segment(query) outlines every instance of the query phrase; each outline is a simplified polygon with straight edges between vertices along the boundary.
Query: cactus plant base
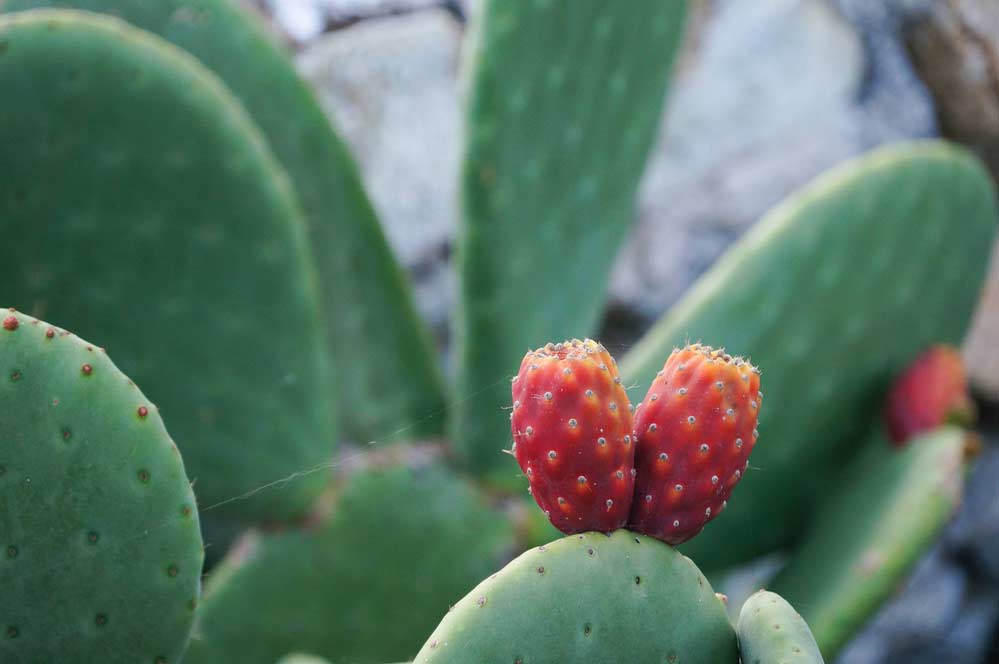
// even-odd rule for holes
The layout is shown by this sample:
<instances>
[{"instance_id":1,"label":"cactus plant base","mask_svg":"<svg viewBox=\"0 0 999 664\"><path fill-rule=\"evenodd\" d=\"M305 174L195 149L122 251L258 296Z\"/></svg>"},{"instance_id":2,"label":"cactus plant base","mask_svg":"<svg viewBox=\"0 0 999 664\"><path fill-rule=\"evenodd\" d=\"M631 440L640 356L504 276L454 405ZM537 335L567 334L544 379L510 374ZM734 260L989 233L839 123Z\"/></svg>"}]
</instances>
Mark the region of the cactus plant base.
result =
<instances>
[{"instance_id":1,"label":"cactus plant base","mask_svg":"<svg viewBox=\"0 0 999 664\"><path fill-rule=\"evenodd\" d=\"M339 488L329 515L305 531L267 535L258 533L236 546L210 577L198 624L199 638L193 642L185 660L186 664L211 664L236 660L244 664L271 664L289 651L304 651L323 656L335 664L372 664L413 656L440 615L483 575L502 561L513 544L512 529L504 515L484 505L474 488L442 468L394 466L361 471L347 478Z\"/></svg>"}]
</instances>

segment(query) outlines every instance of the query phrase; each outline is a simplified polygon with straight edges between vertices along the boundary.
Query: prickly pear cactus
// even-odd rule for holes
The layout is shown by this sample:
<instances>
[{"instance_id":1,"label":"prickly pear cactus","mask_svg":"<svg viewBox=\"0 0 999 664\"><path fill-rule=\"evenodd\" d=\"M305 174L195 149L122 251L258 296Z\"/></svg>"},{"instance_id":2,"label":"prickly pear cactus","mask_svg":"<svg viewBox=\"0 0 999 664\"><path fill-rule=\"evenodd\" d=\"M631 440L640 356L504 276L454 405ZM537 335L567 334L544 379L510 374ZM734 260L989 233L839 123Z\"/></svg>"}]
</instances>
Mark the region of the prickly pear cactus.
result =
<instances>
[{"instance_id":1,"label":"prickly pear cactus","mask_svg":"<svg viewBox=\"0 0 999 664\"><path fill-rule=\"evenodd\" d=\"M313 268L308 256L302 219L286 178L255 126L219 80L190 56L155 37L113 19L81 12L41 10L0 16L0 172L5 173L0 186L0 259L6 267L0 298L106 343L122 366L170 416L203 507L225 504L209 513L268 520L290 518L302 512L323 487L323 474L315 473L249 500L229 500L327 460L333 444L329 386Z\"/></svg>"},{"instance_id":2,"label":"prickly pear cactus","mask_svg":"<svg viewBox=\"0 0 999 664\"><path fill-rule=\"evenodd\" d=\"M212 574L198 625L199 639L193 643L184 662L191 664L213 664L223 661L270 664L289 651L302 650L322 655L335 664L372 664L412 657L443 612L482 576L496 567L512 546L512 531L502 514L485 506L472 487L440 467L396 468L363 471L349 479L326 518L305 531L255 537L238 546Z\"/></svg>"},{"instance_id":3,"label":"prickly pear cactus","mask_svg":"<svg viewBox=\"0 0 999 664\"><path fill-rule=\"evenodd\" d=\"M259 126L290 177L302 208L322 284L321 295L326 324L326 337L340 375L351 378L333 383L346 432L360 439L385 441L402 426L406 438L441 433L443 425L444 386L434 349L414 307L405 278L387 244L349 153L334 131L308 86L299 78L289 57L274 41L265 26L238 3L225 0L1 0L0 11L16 11L42 6L55 6L111 14L162 37L195 56L223 80ZM406 381L398 381L399 368L406 367Z\"/></svg>"},{"instance_id":4,"label":"prickly pear cactus","mask_svg":"<svg viewBox=\"0 0 999 664\"><path fill-rule=\"evenodd\" d=\"M805 537L771 587L799 608L827 659L833 657L898 587L940 532L961 498L964 476L965 432L951 426L912 439L904 450L893 449L880 430L868 442L862 454L844 469L838 489L813 517Z\"/></svg>"},{"instance_id":5,"label":"prickly pear cactus","mask_svg":"<svg viewBox=\"0 0 999 664\"><path fill-rule=\"evenodd\" d=\"M416 656L413 664L442 664L476 662L517 662L545 664L572 662L627 662L637 664L738 662L735 636L722 603L697 567L688 559L661 542L620 529L609 535L594 533L572 535L524 553L499 572L485 580L453 607Z\"/></svg>"},{"instance_id":6,"label":"prickly pear cactus","mask_svg":"<svg viewBox=\"0 0 999 664\"><path fill-rule=\"evenodd\" d=\"M638 0L630 2L531 0L489 0L482 9L482 22L476 35L462 183L463 220L456 259L462 276L457 330L459 395L477 394L456 403L454 438L467 465L481 473L494 471L510 484L517 479L500 452L510 433L502 406L509 404L506 381L525 350L552 340L590 334L601 312L610 267L632 218L634 196L658 123L671 66L681 36L686 4L684 0Z\"/></svg>"},{"instance_id":7,"label":"prickly pear cactus","mask_svg":"<svg viewBox=\"0 0 999 664\"><path fill-rule=\"evenodd\" d=\"M978 296L995 227L996 213L994 188L979 162L964 150L934 141L882 148L831 171L778 206L718 262L622 362L624 383L648 384L671 349L689 339L726 339L727 350L749 357L764 370L767 402L775 405L762 411L759 426L761 441L728 509L683 549L704 568L711 570L748 559L787 543L812 518L809 512L877 414L890 378L926 346L935 342L960 344Z\"/></svg>"},{"instance_id":8,"label":"prickly pear cactus","mask_svg":"<svg viewBox=\"0 0 999 664\"><path fill-rule=\"evenodd\" d=\"M192 625L199 594L203 550L195 501L179 454L152 402L114 365L103 350L67 332L20 313L4 310L0 315L0 428L4 432L0 452L0 620L0 660L7 664L33 664L39 662L179 662Z\"/></svg>"},{"instance_id":9,"label":"prickly pear cactus","mask_svg":"<svg viewBox=\"0 0 999 664\"><path fill-rule=\"evenodd\" d=\"M737 630L741 660L745 664L823 664L824 661L810 629L801 616L788 602L775 593L761 590L751 596L742 607L738 621Z\"/></svg>"}]
</instances>

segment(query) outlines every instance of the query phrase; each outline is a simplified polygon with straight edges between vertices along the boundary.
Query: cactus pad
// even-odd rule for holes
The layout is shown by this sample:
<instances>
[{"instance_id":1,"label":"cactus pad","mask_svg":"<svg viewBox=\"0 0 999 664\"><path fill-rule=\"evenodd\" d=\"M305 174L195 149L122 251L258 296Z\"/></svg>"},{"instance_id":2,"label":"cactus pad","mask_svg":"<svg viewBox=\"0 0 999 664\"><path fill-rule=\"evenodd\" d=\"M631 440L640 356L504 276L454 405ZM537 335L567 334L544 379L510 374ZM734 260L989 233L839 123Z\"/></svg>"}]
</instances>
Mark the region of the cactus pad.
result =
<instances>
[{"instance_id":1,"label":"cactus pad","mask_svg":"<svg viewBox=\"0 0 999 664\"><path fill-rule=\"evenodd\" d=\"M485 580L453 607L417 655L413 664L441 664L479 662L550 664L570 662L627 662L637 664L737 662L736 639L722 603L697 567L687 558L661 542L620 529L609 535L594 533L572 535L524 553L499 572Z\"/></svg>"},{"instance_id":2,"label":"cactus pad","mask_svg":"<svg viewBox=\"0 0 999 664\"><path fill-rule=\"evenodd\" d=\"M151 401L113 364L102 349L36 319L4 309L0 341L0 565L0 660L7 664L74 661L178 663L190 631L199 594L203 550L195 501L179 454Z\"/></svg>"},{"instance_id":3,"label":"cactus pad","mask_svg":"<svg viewBox=\"0 0 999 664\"><path fill-rule=\"evenodd\" d=\"M102 342L170 418L203 508L327 461L333 444L329 389L314 275L307 251L302 220L286 178L250 119L214 75L183 51L117 20L83 12L39 10L0 16L0 172L5 174L0 186L0 259L6 267L0 298ZM324 477L316 472L251 500L234 500L212 514L226 512L243 518L280 519L300 514L322 489Z\"/></svg>"},{"instance_id":4,"label":"cactus pad","mask_svg":"<svg viewBox=\"0 0 999 664\"><path fill-rule=\"evenodd\" d=\"M237 546L215 572L207 590L198 627L199 639L193 642L185 661L189 664L213 664L223 661L270 664L289 651L304 650L328 658L332 663L372 664L412 657L439 617L481 577L495 567L512 544L512 531L502 515L484 506L472 488L441 468L393 468L360 472L348 480L326 520L311 531L264 536Z\"/></svg>"},{"instance_id":5,"label":"cactus pad","mask_svg":"<svg viewBox=\"0 0 999 664\"><path fill-rule=\"evenodd\" d=\"M860 629L886 599L891 596L933 542L960 500L964 475L965 431L948 427L912 439L904 450L892 449L880 430L869 440L865 449L842 473L848 479L813 518L809 530L787 566L770 586L801 610L825 656L830 659Z\"/></svg>"},{"instance_id":6,"label":"cactus pad","mask_svg":"<svg viewBox=\"0 0 999 664\"><path fill-rule=\"evenodd\" d=\"M256 122L291 179L303 211L322 285L321 296L326 315L327 340L334 356L338 375L349 376L349 380L335 381L336 399L347 432L362 440L386 440L401 427L396 439L441 433L443 426L444 385L429 335L414 308L405 277L390 251L352 159L308 87L298 76L288 55L272 38L264 24L233 0L2 0L0 11L15 11L40 6L54 6L112 14L191 53L223 80ZM406 367L406 381L397 380L400 366Z\"/></svg>"},{"instance_id":7,"label":"cactus pad","mask_svg":"<svg viewBox=\"0 0 999 664\"><path fill-rule=\"evenodd\" d=\"M741 660L746 664L823 664L823 658L808 626L803 619L786 600L773 592L759 591L750 597L742 607L739 617L737 630Z\"/></svg>"},{"instance_id":8,"label":"cactus pad","mask_svg":"<svg viewBox=\"0 0 999 664\"><path fill-rule=\"evenodd\" d=\"M478 394L456 404L454 439L469 466L479 472L497 471L512 482L509 466L500 451L508 437L508 425L501 407L509 403L504 379L516 369L526 347L592 333L602 309L611 265L632 219L635 192L657 128L671 66L683 30L685 0L634 0L630 2L527 0L523 1L491 0L484 4L474 60L462 188L464 224L459 239L457 261L461 274L461 310L457 318L459 395Z\"/></svg>"},{"instance_id":9,"label":"cactus pad","mask_svg":"<svg viewBox=\"0 0 999 664\"><path fill-rule=\"evenodd\" d=\"M933 342L960 344L980 291L996 220L995 193L988 174L967 151L934 141L882 148L832 171L781 204L751 230L621 362L624 382L648 385L671 349L689 339L724 339L728 351L748 357L762 368L769 408L762 409L759 425L761 439L742 482L733 492L728 509L683 549L708 571L746 560L787 543L801 530L813 507L877 415L891 378L921 350Z\"/></svg>"}]
</instances>

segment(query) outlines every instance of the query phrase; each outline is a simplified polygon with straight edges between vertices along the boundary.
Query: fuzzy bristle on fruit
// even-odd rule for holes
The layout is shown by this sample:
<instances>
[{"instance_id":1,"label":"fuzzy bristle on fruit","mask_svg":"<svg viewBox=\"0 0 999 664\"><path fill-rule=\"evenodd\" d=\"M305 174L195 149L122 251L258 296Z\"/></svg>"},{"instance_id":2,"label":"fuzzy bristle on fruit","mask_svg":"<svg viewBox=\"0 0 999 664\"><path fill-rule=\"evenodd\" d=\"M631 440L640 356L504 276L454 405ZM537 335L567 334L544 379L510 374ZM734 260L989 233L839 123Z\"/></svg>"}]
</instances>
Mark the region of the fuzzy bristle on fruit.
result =
<instances>
[{"instance_id":1,"label":"fuzzy bristle on fruit","mask_svg":"<svg viewBox=\"0 0 999 664\"><path fill-rule=\"evenodd\" d=\"M644 400L635 409L635 431L637 438L635 495L628 527L672 544L678 544L694 536L726 507L729 496L748 468L748 458L757 440L757 423L762 400L759 371L747 360L696 342L673 351L653 382Z\"/></svg>"},{"instance_id":2,"label":"fuzzy bristle on fruit","mask_svg":"<svg viewBox=\"0 0 999 664\"><path fill-rule=\"evenodd\" d=\"M595 530L609 532L624 526L627 520L633 494L634 476L633 460L635 448L631 406L618 374L616 363L603 346L594 341L573 339L562 343L550 343L526 354L512 386L513 408L511 422L514 455L529 481L531 494L554 526L566 534Z\"/></svg>"}]
</instances>

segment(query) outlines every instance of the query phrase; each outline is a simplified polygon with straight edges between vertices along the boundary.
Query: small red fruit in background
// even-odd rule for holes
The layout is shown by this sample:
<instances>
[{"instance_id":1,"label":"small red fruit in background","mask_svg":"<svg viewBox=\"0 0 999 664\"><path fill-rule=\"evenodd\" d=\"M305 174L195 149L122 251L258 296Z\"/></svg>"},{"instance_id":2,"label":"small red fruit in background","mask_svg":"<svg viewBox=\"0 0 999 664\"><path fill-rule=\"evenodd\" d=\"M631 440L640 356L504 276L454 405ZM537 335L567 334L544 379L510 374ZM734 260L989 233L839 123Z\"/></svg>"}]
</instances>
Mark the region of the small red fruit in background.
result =
<instances>
[{"instance_id":1,"label":"small red fruit in background","mask_svg":"<svg viewBox=\"0 0 999 664\"><path fill-rule=\"evenodd\" d=\"M511 422L514 444L513 453L529 481L531 494L554 526L566 534L595 530L609 532L625 526L631 505L634 482L633 462L635 449L630 402L620 380L615 362L603 346L591 340L572 340L528 352L512 385L513 407Z\"/></svg>"},{"instance_id":2,"label":"small red fruit in background","mask_svg":"<svg viewBox=\"0 0 999 664\"><path fill-rule=\"evenodd\" d=\"M758 417L762 397L758 370L745 360L701 344L693 344L672 352L651 386L644 401L635 408L635 430L638 440L635 462L637 475L629 528L672 544L684 542L699 533L706 524L723 510L732 491L746 470L750 453L756 442Z\"/></svg>"},{"instance_id":3,"label":"small red fruit in background","mask_svg":"<svg viewBox=\"0 0 999 664\"><path fill-rule=\"evenodd\" d=\"M916 359L895 381L889 393L885 411L886 426L893 444L900 447L915 435L938 427L949 422L964 424L970 423L974 415L974 406L969 394L965 368L959 352L955 348L945 345L937 345L931 347Z\"/></svg>"}]
</instances>

